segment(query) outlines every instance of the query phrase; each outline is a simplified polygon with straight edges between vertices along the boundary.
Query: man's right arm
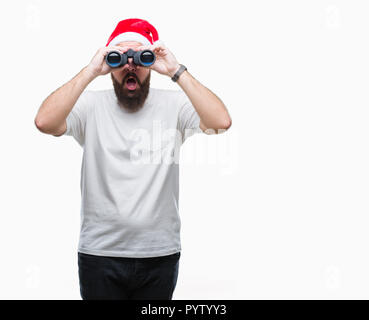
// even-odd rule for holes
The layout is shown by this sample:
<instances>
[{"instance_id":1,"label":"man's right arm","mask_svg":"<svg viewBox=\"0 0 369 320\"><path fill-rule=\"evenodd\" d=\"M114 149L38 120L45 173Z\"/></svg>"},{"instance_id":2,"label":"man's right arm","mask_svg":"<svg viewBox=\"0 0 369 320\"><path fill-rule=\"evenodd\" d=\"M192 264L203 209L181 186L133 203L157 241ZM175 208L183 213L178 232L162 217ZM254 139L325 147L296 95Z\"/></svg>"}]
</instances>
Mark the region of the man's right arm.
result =
<instances>
[{"instance_id":1,"label":"man's right arm","mask_svg":"<svg viewBox=\"0 0 369 320\"><path fill-rule=\"evenodd\" d=\"M71 80L55 91L47 97L40 107L35 119L35 125L41 132L58 136L63 135L67 128L66 123L66 119L81 94L92 80L96 77L86 66Z\"/></svg>"},{"instance_id":2,"label":"man's right arm","mask_svg":"<svg viewBox=\"0 0 369 320\"><path fill-rule=\"evenodd\" d=\"M110 73L112 70L105 62L105 57L108 52L114 50L124 53L129 47L113 46L109 47L103 47L99 49L89 64L89 65L84 68L72 79L47 97L40 107L34 121L37 128L42 132L47 134L51 134L55 136L59 136L65 133L67 128L66 119L80 96L90 82L94 80L96 77Z\"/></svg>"}]
</instances>

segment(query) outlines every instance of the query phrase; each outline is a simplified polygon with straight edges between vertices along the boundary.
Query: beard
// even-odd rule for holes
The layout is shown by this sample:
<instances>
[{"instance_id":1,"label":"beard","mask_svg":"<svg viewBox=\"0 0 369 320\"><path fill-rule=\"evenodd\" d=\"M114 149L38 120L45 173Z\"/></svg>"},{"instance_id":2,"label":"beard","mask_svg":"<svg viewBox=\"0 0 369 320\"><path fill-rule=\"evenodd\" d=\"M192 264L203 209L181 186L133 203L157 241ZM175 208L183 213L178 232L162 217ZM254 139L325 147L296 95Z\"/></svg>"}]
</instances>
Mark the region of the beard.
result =
<instances>
[{"instance_id":1,"label":"beard","mask_svg":"<svg viewBox=\"0 0 369 320\"><path fill-rule=\"evenodd\" d=\"M111 76L114 89L119 105L123 108L130 112L135 112L142 108L147 97L149 92L151 71L146 78L142 83L138 78L135 73L128 72L124 78L122 79L122 83L119 83L114 77L112 73ZM130 91L125 85L126 81L129 77L134 77L137 82L137 86L134 91Z\"/></svg>"}]
</instances>

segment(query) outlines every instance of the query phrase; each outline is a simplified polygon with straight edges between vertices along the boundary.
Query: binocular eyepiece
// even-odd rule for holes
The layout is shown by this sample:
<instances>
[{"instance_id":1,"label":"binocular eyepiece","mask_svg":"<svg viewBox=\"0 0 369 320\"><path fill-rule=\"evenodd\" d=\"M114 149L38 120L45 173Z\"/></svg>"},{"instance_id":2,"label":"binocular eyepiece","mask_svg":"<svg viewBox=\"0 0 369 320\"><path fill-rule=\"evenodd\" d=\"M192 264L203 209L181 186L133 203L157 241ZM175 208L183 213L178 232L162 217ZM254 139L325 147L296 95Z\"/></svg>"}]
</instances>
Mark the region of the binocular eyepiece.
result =
<instances>
[{"instance_id":1,"label":"binocular eyepiece","mask_svg":"<svg viewBox=\"0 0 369 320\"><path fill-rule=\"evenodd\" d=\"M149 50L136 51L129 49L128 51L122 54L117 51L112 51L107 54L105 59L107 64L112 68L118 68L127 64L129 58L133 58L133 63L137 65L137 66L141 66L148 67L155 63L156 57L153 51Z\"/></svg>"}]
</instances>

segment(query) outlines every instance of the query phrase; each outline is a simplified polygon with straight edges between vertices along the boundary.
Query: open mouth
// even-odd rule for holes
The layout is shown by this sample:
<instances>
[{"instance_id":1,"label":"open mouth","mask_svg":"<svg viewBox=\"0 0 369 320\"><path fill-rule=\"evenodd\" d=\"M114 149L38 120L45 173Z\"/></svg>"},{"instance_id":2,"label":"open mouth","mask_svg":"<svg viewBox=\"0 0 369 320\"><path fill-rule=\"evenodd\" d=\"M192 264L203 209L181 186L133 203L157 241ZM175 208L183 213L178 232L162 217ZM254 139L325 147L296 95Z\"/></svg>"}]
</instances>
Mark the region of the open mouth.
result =
<instances>
[{"instance_id":1,"label":"open mouth","mask_svg":"<svg viewBox=\"0 0 369 320\"><path fill-rule=\"evenodd\" d=\"M137 82L135 78L132 76L131 76L127 79L126 84L126 86L128 90L132 91L136 90L137 86Z\"/></svg>"}]
</instances>

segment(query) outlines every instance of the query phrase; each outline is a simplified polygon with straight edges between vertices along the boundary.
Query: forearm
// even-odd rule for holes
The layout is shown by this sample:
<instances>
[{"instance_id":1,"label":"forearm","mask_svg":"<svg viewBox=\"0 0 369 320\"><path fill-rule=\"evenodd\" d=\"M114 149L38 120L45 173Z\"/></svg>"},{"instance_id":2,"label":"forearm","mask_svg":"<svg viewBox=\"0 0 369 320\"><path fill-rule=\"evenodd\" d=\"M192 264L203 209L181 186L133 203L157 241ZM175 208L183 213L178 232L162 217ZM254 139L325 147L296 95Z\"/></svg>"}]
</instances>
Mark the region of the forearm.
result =
<instances>
[{"instance_id":1,"label":"forearm","mask_svg":"<svg viewBox=\"0 0 369 320\"><path fill-rule=\"evenodd\" d=\"M231 119L229 114L224 104L216 95L203 85L197 80L187 71L182 73L177 82L178 84L186 94L189 98L192 104L196 110L200 118L202 123L206 128L210 128L215 130L222 129L227 130L231 125Z\"/></svg>"},{"instance_id":2,"label":"forearm","mask_svg":"<svg viewBox=\"0 0 369 320\"><path fill-rule=\"evenodd\" d=\"M81 94L88 85L95 77L84 67L75 77L48 96L42 104L36 116L35 121L36 126L41 130L45 132L51 132L60 126L65 120Z\"/></svg>"}]
</instances>

